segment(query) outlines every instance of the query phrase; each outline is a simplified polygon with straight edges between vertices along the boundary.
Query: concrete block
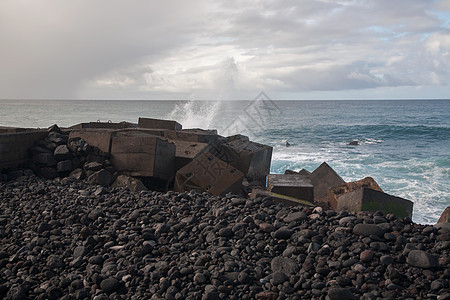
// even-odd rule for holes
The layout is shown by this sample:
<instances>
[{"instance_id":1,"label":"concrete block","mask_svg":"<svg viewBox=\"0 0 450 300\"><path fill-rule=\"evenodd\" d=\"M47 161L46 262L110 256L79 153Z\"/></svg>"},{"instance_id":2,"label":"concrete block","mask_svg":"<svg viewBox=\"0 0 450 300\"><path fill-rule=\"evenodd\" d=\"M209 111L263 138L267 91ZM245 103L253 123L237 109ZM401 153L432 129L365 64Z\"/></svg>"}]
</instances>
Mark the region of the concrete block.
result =
<instances>
[{"instance_id":1,"label":"concrete block","mask_svg":"<svg viewBox=\"0 0 450 300\"><path fill-rule=\"evenodd\" d=\"M314 188L308 175L304 175L294 174L269 174L267 177L267 190L275 193L284 195L304 200L311 202L314 201Z\"/></svg>"},{"instance_id":2,"label":"concrete block","mask_svg":"<svg viewBox=\"0 0 450 300\"><path fill-rule=\"evenodd\" d=\"M242 186L242 182L244 174L237 169L209 153L203 153L188 164L179 170L176 174L174 187L176 191L180 192L185 191L195 190L203 192L205 191L215 195L221 195L229 192L240 193Z\"/></svg>"},{"instance_id":3,"label":"concrete block","mask_svg":"<svg viewBox=\"0 0 450 300\"><path fill-rule=\"evenodd\" d=\"M250 199L254 199L258 197L264 198L269 197L275 202L284 204L288 206L300 206L315 207L312 203L305 200L299 199L292 197L275 193L261 189L255 187L250 195Z\"/></svg>"},{"instance_id":4,"label":"concrete block","mask_svg":"<svg viewBox=\"0 0 450 300\"><path fill-rule=\"evenodd\" d=\"M45 138L49 133L45 130L36 130L32 131L18 132L14 132L4 133L0 134L0 169L5 168L12 167L16 167L26 162L30 159L30 155L28 149L33 146L36 142Z\"/></svg>"},{"instance_id":5,"label":"concrete block","mask_svg":"<svg viewBox=\"0 0 450 300\"><path fill-rule=\"evenodd\" d=\"M319 203L317 202L326 203L329 205L328 194L329 189L334 187L340 185L344 184L345 182L325 161L315 170L310 174L311 181L314 187L314 202Z\"/></svg>"},{"instance_id":6,"label":"concrete block","mask_svg":"<svg viewBox=\"0 0 450 300\"><path fill-rule=\"evenodd\" d=\"M176 146L175 161L175 167L177 171L186 165L191 162L202 153L207 152L209 145L205 143L193 142L186 141L182 140L168 140Z\"/></svg>"},{"instance_id":7,"label":"concrete block","mask_svg":"<svg viewBox=\"0 0 450 300\"><path fill-rule=\"evenodd\" d=\"M185 129L181 130L166 130L163 135L168 139L175 140L179 140L195 142L206 143L212 143L217 142L218 138L217 131L215 130L190 129L189 129Z\"/></svg>"},{"instance_id":8,"label":"concrete block","mask_svg":"<svg viewBox=\"0 0 450 300\"><path fill-rule=\"evenodd\" d=\"M437 223L450 223L450 206L447 206L445 210L444 210Z\"/></svg>"},{"instance_id":9,"label":"concrete block","mask_svg":"<svg viewBox=\"0 0 450 300\"><path fill-rule=\"evenodd\" d=\"M369 188L374 190L383 191L372 177L367 177L357 181L347 183L334 187L329 190L329 200L330 206L333 210L337 210L337 198L344 194L358 189L365 188Z\"/></svg>"},{"instance_id":10,"label":"concrete block","mask_svg":"<svg viewBox=\"0 0 450 300\"><path fill-rule=\"evenodd\" d=\"M260 182L264 185L266 177L270 172L270 168L272 153L272 147L254 142L239 139L216 146L213 145L211 151L216 156L244 173L249 182L254 181Z\"/></svg>"},{"instance_id":11,"label":"concrete block","mask_svg":"<svg viewBox=\"0 0 450 300\"><path fill-rule=\"evenodd\" d=\"M407 217L411 218L413 210L413 202L405 199L387 194L383 192L367 188L361 188L344 194L337 198L337 211L344 211L354 212L363 211L381 211L386 214L393 214L400 218Z\"/></svg>"},{"instance_id":12,"label":"concrete block","mask_svg":"<svg viewBox=\"0 0 450 300\"><path fill-rule=\"evenodd\" d=\"M169 180L175 176L175 154L176 148L174 144L167 141L158 136L148 134L138 131L122 131L117 133L112 137L111 148L111 160L116 170L126 175L133 176L145 176L156 177L165 180Z\"/></svg>"},{"instance_id":13,"label":"concrete block","mask_svg":"<svg viewBox=\"0 0 450 300\"><path fill-rule=\"evenodd\" d=\"M305 169L301 169L298 173L298 174L303 175L309 175L307 176L311 175L311 171L310 173L309 171Z\"/></svg>"},{"instance_id":14,"label":"concrete block","mask_svg":"<svg viewBox=\"0 0 450 300\"><path fill-rule=\"evenodd\" d=\"M115 131L118 132L140 132L144 133L158 136L163 137L165 136L165 132L170 130L164 129L160 129L142 128L125 128L127 129L122 129Z\"/></svg>"},{"instance_id":15,"label":"concrete block","mask_svg":"<svg viewBox=\"0 0 450 300\"><path fill-rule=\"evenodd\" d=\"M89 128L106 129L117 129L132 128L137 126L137 124L135 124L127 122L114 123L110 122L89 122L87 123L82 123L71 126L70 129L85 129Z\"/></svg>"},{"instance_id":16,"label":"concrete block","mask_svg":"<svg viewBox=\"0 0 450 300\"><path fill-rule=\"evenodd\" d=\"M171 120L166 120L147 118L139 118L138 123L138 127L142 128L163 129L176 130L180 130L182 129L182 125L175 121Z\"/></svg>"},{"instance_id":17,"label":"concrete block","mask_svg":"<svg viewBox=\"0 0 450 300\"><path fill-rule=\"evenodd\" d=\"M249 141L249 137L241 134L238 134L234 135L225 137L225 141L227 142L231 142L237 140Z\"/></svg>"},{"instance_id":18,"label":"concrete block","mask_svg":"<svg viewBox=\"0 0 450 300\"><path fill-rule=\"evenodd\" d=\"M97 147L100 150L106 153L109 153L111 148L111 140L116 131L112 129L96 128L89 128L85 129L72 130L69 135L69 144L72 139L76 138L80 138L87 142L91 146Z\"/></svg>"}]
</instances>

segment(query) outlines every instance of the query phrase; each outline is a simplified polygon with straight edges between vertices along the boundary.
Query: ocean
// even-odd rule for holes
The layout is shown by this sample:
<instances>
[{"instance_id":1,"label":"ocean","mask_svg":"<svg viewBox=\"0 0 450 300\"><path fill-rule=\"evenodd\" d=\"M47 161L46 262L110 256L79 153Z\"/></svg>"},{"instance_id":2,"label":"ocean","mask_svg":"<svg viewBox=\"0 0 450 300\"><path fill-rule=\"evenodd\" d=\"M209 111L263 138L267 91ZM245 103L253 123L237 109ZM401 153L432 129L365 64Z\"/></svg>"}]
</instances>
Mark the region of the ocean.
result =
<instances>
[{"instance_id":1,"label":"ocean","mask_svg":"<svg viewBox=\"0 0 450 300\"><path fill-rule=\"evenodd\" d=\"M285 169L298 170L303 168L312 171L325 161L346 181L352 181L372 176L386 193L405 198L414 202L413 222L424 224L435 223L446 206L450 206L450 100L444 100L302 101L272 101L263 93L251 101L122 101L16 100L0 100L0 126L29 127L45 128L55 124L64 127L84 122L101 121L121 122L126 121L137 123L138 117L165 118L176 120L186 128L205 128L217 129L222 136L239 133L247 135L254 141L273 146L271 173L284 173ZM348 145L352 141L357 141L358 145Z\"/></svg>"}]
</instances>

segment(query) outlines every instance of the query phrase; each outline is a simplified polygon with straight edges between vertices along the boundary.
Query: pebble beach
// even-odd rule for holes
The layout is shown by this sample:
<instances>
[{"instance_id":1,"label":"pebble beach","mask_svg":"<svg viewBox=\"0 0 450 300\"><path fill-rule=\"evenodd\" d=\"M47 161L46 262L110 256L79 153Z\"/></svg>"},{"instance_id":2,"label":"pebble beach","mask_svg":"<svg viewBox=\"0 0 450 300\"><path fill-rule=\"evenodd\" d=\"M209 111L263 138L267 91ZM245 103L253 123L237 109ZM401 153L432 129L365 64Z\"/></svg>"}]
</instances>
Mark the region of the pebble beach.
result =
<instances>
[{"instance_id":1,"label":"pebble beach","mask_svg":"<svg viewBox=\"0 0 450 300\"><path fill-rule=\"evenodd\" d=\"M377 212L354 213L299 207L287 207L268 198L248 199L229 194L222 197L201 193L154 192L150 191L135 193L126 188L115 188L92 185L70 178L47 180L30 175L12 181L0 182L0 297L9 299L273 299L450 299L450 229L447 223L432 225L417 225L408 218L399 218Z\"/></svg>"}]
</instances>

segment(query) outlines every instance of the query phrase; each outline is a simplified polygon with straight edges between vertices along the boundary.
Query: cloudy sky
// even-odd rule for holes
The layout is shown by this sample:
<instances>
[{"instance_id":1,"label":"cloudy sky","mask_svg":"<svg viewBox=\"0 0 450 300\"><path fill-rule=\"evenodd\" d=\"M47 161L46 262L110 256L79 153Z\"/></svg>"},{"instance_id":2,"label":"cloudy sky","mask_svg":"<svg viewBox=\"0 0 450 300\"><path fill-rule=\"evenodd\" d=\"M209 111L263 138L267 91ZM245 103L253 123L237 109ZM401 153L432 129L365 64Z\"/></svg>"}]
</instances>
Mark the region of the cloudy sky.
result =
<instances>
[{"instance_id":1,"label":"cloudy sky","mask_svg":"<svg viewBox=\"0 0 450 300\"><path fill-rule=\"evenodd\" d=\"M190 1L118 0L1 0L0 8L0 99L242 99L253 99L261 90L274 99L367 99L450 98L450 0L282 0L264 1L246 0Z\"/></svg>"}]
</instances>

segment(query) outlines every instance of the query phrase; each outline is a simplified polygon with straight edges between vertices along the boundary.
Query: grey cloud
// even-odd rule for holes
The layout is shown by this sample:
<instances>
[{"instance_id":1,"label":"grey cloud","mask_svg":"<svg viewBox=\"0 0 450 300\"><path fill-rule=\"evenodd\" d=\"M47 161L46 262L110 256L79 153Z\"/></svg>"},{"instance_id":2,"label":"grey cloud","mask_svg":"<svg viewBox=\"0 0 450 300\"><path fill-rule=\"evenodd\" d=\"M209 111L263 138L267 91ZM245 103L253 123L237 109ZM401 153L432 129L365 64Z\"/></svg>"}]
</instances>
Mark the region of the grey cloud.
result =
<instances>
[{"instance_id":1,"label":"grey cloud","mask_svg":"<svg viewBox=\"0 0 450 300\"><path fill-rule=\"evenodd\" d=\"M94 1L81 0L68 2L54 0L30 1L3 0L0 4L0 37L2 44L0 51L0 98L169 98L221 94L223 90L230 91L228 97L242 98L251 89L275 90L285 92L323 91L448 84L450 77L446 55L450 50L450 36L442 16L450 17L446 1L403 0L399 1L378 0L332 1L307 0L265 1L238 0L209 2L205 0L157 2L138 0L124 2L116 0Z\"/></svg>"}]
</instances>

